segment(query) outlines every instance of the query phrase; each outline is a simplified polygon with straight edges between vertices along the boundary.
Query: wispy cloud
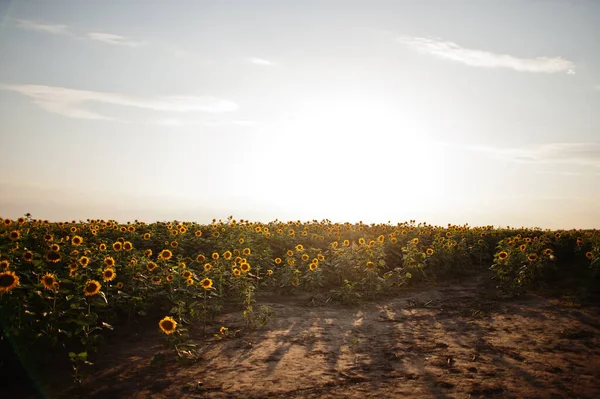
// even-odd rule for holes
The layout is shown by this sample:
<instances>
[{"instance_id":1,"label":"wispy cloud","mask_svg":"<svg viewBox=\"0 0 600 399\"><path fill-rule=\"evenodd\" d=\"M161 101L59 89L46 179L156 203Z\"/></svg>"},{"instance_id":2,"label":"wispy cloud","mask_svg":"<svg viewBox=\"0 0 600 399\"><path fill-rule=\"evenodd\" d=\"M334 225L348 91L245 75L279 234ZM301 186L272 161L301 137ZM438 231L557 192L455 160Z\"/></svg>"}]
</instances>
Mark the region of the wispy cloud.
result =
<instances>
[{"instance_id":1,"label":"wispy cloud","mask_svg":"<svg viewBox=\"0 0 600 399\"><path fill-rule=\"evenodd\" d=\"M116 34L101 32L91 32L81 35L74 33L68 25L60 24L49 24L28 20L18 19L14 19L17 27L21 29L56 35L66 35L81 39L90 40L112 45L131 47L138 47L147 44L147 42L135 40Z\"/></svg>"},{"instance_id":2,"label":"wispy cloud","mask_svg":"<svg viewBox=\"0 0 600 399\"><path fill-rule=\"evenodd\" d=\"M193 126L220 127L228 127L232 126L245 127L251 127L256 125L256 121L246 120L237 120L215 121L208 121L187 120L180 118L172 118L163 118L156 120L150 123L155 123L162 126L173 127L188 127Z\"/></svg>"},{"instance_id":3,"label":"wispy cloud","mask_svg":"<svg viewBox=\"0 0 600 399\"><path fill-rule=\"evenodd\" d=\"M249 62L256 65L267 66L274 66L277 64L269 60L262 58L253 57L247 59L248 61Z\"/></svg>"},{"instance_id":4,"label":"wispy cloud","mask_svg":"<svg viewBox=\"0 0 600 399\"><path fill-rule=\"evenodd\" d=\"M506 54L500 54L482 50L465 48L453 42L420 37L415 37L403 36L398 38L398 41L410 48L421 53L428 54L442 58L459 62L473 67L492 68L507 68L522 72L543 73L550 73L565 72L568 74L575 74L575 64L571 61L558 57L549 57L521 58Z\"/></svg>"},{"instance_id":5,"label":"wispy cloud","mask_svg":"<svg viewBox=\"0 0 600 399\"><path fill-rule=\"evenodd\" d=\"M22 29L52 34L58 34L67 35L71 34L67 25L61 24L46 24L29 20L18 19L14 19L16 26Z\"/></svg>"},{"instance_id":6,"label":"wispy cloud","mask_svg":"<svg viewBox=\"0 0 600 399\"><path fill-rule=\"evenodd\" d=\"M470 146L466 149L487 153L495 157L525 163L554 164L567 164L600 167L600 143L550 143L536 146L529 148L498 148L483 146Z\"/></svg>"},{"instance_id":7,"label":"wispy cloud","mask_svg":"<svg viewBox=\"0 0 600 399\"><path fill-rule=\"evenodd\" d=\"M61 87L34 85L14 85L0 84L0 90L6 90L16 92L31 98L34 104L47 111L72 118L85 119L115 119L83 108L84 104L92 102L147 109L149 110L179 113L196 112L219 113L237 110L239 105L230 101L212 97L184 96L138 97L119 93L110 93L80 90Z\"/></svg>"},{"instance_id":8,"label":"wispy cloud","mask_svg":"<svg viewBox=\"0 0 600 399\"><path fill-rule=\"evenodd\" d=\"M86 37L92 40L101 42L107 44L122 46L133 47L138 47L147 44L146 42L142 41L135 41L120 35L105 33L95 32L91 32L87 33Z\"/></svg>"}]
</instances>

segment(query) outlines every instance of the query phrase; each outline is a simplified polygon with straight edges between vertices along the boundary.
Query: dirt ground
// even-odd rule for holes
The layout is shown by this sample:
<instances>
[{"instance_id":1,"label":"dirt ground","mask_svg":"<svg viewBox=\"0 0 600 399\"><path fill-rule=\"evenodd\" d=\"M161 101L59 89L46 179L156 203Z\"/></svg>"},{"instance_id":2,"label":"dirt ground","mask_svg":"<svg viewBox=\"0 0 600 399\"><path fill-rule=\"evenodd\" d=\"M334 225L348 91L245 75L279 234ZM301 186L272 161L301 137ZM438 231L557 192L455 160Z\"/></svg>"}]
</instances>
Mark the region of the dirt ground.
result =
<instances>
[{"instance_id":1,"label":"dirt ground","mask_svg":"<svg viewBox=\"0 0 600 399\"><path fill-rule=\"evenodd\" d=\"M403 292L394 298L350 306L328 303L312 303L307 296L261 298L260 303L274 307L276 319L267 328L245 332L238 337L218 340L211 335L206 337L197 332L194 336L200 360L182 366L161 346L159 333L151 330L134 342L122 342L111 346L84 383L84 398L367 398L375 397L448 398L494 397L513 398L600 398L600 308L563 299L548 299L533 295L515 300L498 300L489 281L480 278L462 283L449 283ZM241 311L222 315L212 334L222 324L233 330L244 327ZM158 352L165 353L164 361L151 363ZM71 392L64 396L77 397Z\"/></svg>"}]
</instances>

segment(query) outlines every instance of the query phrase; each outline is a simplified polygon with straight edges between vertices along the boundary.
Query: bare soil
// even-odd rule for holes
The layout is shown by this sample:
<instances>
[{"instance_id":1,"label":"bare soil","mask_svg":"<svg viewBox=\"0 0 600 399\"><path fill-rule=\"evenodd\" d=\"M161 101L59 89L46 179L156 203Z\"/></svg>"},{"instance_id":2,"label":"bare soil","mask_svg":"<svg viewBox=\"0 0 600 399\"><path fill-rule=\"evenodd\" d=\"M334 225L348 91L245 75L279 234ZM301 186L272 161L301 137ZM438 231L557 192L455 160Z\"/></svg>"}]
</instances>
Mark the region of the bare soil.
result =
<instances>
[{"instance_id":1,"label":"bare soil","mask_svg":"<svg viewBox=\"0 0 600 399\"><path fill-rule=\"evenodd\" d=\"M514 300L498 299L489 281L482 277L459 283L453 282L398 293L397 297L351 306L313 300L308 296L278 297L262 297L258 303L274 307L276 319L263 329L248 331L243 329L244 320L240 311L223 314L205 337L199 327L192 336L197 345L198 360L183 365L161 344L163 337L151 328L134 342L118 341L107 347L84 383L83 394L65 392L64 397L111 398L382 398L400 397L421 398L600 398L600 308L561 298L550 299L532 295ZM242 331L241 336L218 340L213 335L221 325Z\"/></svg>"}]
</instances>

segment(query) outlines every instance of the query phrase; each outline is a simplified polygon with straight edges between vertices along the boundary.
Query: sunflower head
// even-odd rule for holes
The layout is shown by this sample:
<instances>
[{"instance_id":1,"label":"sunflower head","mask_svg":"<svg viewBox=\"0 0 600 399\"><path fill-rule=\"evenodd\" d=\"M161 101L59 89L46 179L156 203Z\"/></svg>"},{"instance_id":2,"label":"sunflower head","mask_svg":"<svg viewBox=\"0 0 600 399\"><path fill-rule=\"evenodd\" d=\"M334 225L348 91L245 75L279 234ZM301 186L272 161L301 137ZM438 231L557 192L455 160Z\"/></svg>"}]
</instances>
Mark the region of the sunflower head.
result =
<instances>
[{"instance_id":1,"label":"sunflower head","mask_svg":"<svg viewBox=\"0 0 600 399\"><path fill-rule=\"evenodd\" d=\"M207 272L211 270L212 269L212 265L210 263L206 263L204 266L204 270Z\"/></svg>"},{"instance_id":2,"label":"sunflower head","mask_svg":"<svg viewBox=\"0 0 600 399\"><path fill-rule=\"evenodd\" d=\"M432 248L428 248L426 251L426 254L430 256L434 254L434 250Z\"/></svg>"},{"instance_id":3,"label":"sunflower head","mask_svg":"<svg viewBox=\"0 0 600 399\"><path fill-rule=\"evenodd\" d=\"M212 288L213 281L209 278L205 278L200 281L200 285L206 290Z\"/></svg>"},{"instance_id":4,"label":"sunflower head","mask_svg":"<svg viewBox=\"0 0 600 399\"><path fill-rule=\"evenodd\" d=\"M419 243L419 239L420 238L416 237L412 239L411 242L416 245Z\"/></svg>"},{"instance_id":5,"label":"sunflower head","mask_svg":"<svg viewBox=\"0 0 600 399\"><path fill-rule=\"evenodd\" d=\"M234 268L233 271L234 276L240 276L241 274L241 273L240 269L236 268Z\"/></svg>"},{"instance_id":6,"label":"sunflower head","mask_svg":"<svg viewBox=\"0 0 600 399\"><path fill-rule=\"evenodd\" d=\"M217 252L213 252L211 256L213 260L218 260L219 258L219 254Z\"/></svg>"},{"instance_id":7,"label":"sunflower head","mask_svg":"<svg viewBox=\"0 0 600 399\"><path fill-rule=\"evenodd\" d=\"M219 331L221 335L223 335L227 333L228 329L226 327L222 326Z\"/></svg>"},{"instance_id":8,"label":"sunflower head","mask_svg":"<svg viewBox=\"0 0 600 399\"><path fill-rule=\"evenodd\" d=\"M61 255L56 251L52 251L51 249L46 255L46 260L51 263L58 263L61 259Z\"/></svg>"},{"instance_id":9,"label":"sunflower head","mask_svg":"<svg viewBox=\"0 0 600 399\"><path fill-rule=\"evenodd\" d=\"M149 240L151 237L151 233L148 232L144 234L143 237L144 240Z\"/></svg>"},{"instance_id":10,"label":"sunflower head","mask_svg":"<svg viewBox=\"0 0 600 399\"><path fill-rule=\"evenodd\" d=\"M296 251L300 251L299 252L304 250L304 248L302 244L297 244L295 247Z\"/></svg>"},{"instance_id":11,"label":"sunflower head","mask_svg":"<svg viewBox=\"0 0 600 399\"><path fill-rule=\"evenodd\" d=\"M591 260L593 257L593 253L591 251L587 251L585 255L587 259Z\"/></svg>"},{"instance_id":12,"label":"sunflower head","mask_svg":"<svg viewBox=\"0 0 600 399\"><path fill-rule=\"evenodd\" d=\"M106 267L110 268L115 266L115 262L114 258L108 256L104 258L104 263L106 266Z\"/></svg>"},{"instance_id":13,"label":"sunflower head","mask_svg":"<svg viewBox=\"0 0 600 399\"><path fill-rule=\"evenodd\" d=\"M166 276L166 281L168 282L172 282L174 280L174 276L171 274L170 274Z\"/></svg>"},{"instance_id":14,"label":"sunflower head","mask_svg":"<svg viewBox=\"0 0 600 399\"><path fill-rule=\"evenodd\" d=\"M280 263L281 265L282 260L281 258L277 258L274 260L275 264L279 265Z\"/></svg>"},{"instance_id":15,"label":"sunflower head","mask_svg":"<svg viewBox=\"0 0 600 399\"><path fill-rule=\"evenodd\" d=\"M325 259L324 255L320 254L318 254L317 259L319 259L317 260L321 262L325 260Z\"/></svg>"},{"instance_id":16,"label":"sunflower head","mask_svg":"<svg viewBox=\"0 0 600 399\"><path fill-rule=\"evenodd\" d=\"M155 284L159 284L163 281L162 280L161 278L157 276L153 276L152 279L152 283Z\"/></svg>"},{"instance_id":17,"label":"sunflower head","mask_svg":"<svg viewBox=\"0 0 600 399\"><path fill-rule=\"evenodd\" d=\"M245 273L250 271L251 269L251 265L245 262L240 264L240 270Z\"/></svg>"},{"instance_id":18,"label":"sunflower head","mask_svg":"<svg viewBox=\"0 0 600 399\"><path fill-rule=\"evenodd\" d=\"M3 260L1 261L0 262L0 271L4 271L8 270L10 263L8 260Z\"/></svg>"},{"instance_id":19,"label":"sunflower head","mask_svg":"<svg viewBox=\"0 0 600 399\"><path fill-rule=\"evenodd\" d=\"M4 271L0 273L0 294L11 291L19 285L19 278L14 272L10 271Z\"/></svg>"},{"instance_id":20,"label":"sunflower head","mask_svg":"<svg viewBox=\"0 0 600 399\"><path fill-rule=\"evenodd\" d=\"M124 283L122 282L118 282L116 285L117 288L119 289L123 289L124 285Z\"/></svg>"},{"instance_id":21,"label":"sunflower head","mask_svg":"<svg viewBox=\"0 0 600 399\"><path fill-rule=\"evenodd\" d=\"M186 281L187 285L190 286L194 285L194 281L193 278L188 278Z\"/></svg>"},{"instance_id":22,"label":"sunflower head","mask_svg":"<svg viewBox=\"0 0 600 399\"><path fill-rule=\"evenodd\" d=\"M226 260L230 260L232 257L232 253L229 251L225 251L227 252L223 253L223 258Z\"/></svg>"},{"instance_id":23,"label":"sunflower head","mask_svg":"<svg viewBox=\"0 0 600 399\"><path fill-rule=\"evenodd\" d=\"M133 248L133 244L131 242L127 241L123 243L123 249L126 251L131 251Z\"/></svg>"},{"instance_id":24,"label":"sunflower head","mask_svg":"<svg viewBox=\"0 0 600 399\"><path fill-rule=\"evenodd\" d=\"M32 252L30 251L25 251L23 255L23 259L27 262L31 262L32 261L34 256Z\"/></svg>"},{"instance_id":25,"label":"sunflower head","mask_svg":"<svg viewBox=\"0 0 600 399\"><path fill-rule=\"evenodd\" d=\"M198 254L196 257L196 262L201 263L205 262L206 258L203 254Z\"/></svg>"},{"instance_id":26,"label":"sunflower head","mask_svg":"<svg viewBox=\"0 0 600 399\"><path fill-rule=\"evenodd\" d=\"M243 255L248 256L252 253L251 252L250 248L244 248L243 251Z\"/></svg>"},{"instance_id":27,"label":"sunflower head","mask_svg":"<svg viewBox=\"0 0 600 399\"><path fill-rule=\"evenodd\" d=\"M308 261L309 259L309 255L305 253L305 254L302 255L302 260L304 261Z\"/></svg>"},{"instance_id":28,"label":"sunflower head","mask_svg":"<svg viewBox=\"0 0 600 399\"><path fill-rule=\"evenodd\" d=\"M502 251L498 254L498 258L501 260L503 260L507 258L508 257L508 253L506 251Z\"/></svg>"},{"instance_id":29,"label":"sunflower head","mask_svg":"<svg viewBox=\"0 0 600 399\"><path fill-rule=\"evenodd\" d=\"M50 273L46 273L41 279L41 282L44 287L44 289L50 290L54 290L55 288L55 283L57 283L57 280L55 275Z\"/></svg>"},{"instance_id":30,"label":"sunflower head","mask_svg":"<svg viewBox=\"0 0 600 399\"><path fill-rule=\"evenodd\" d=\"M110 268L106 268L103 272L102 275L103 281L107 282L110 281L114 280L116 277L116 272L114 269Z\"/></svg>"},{"instance_id":31,"label":"sunflower head","mask_svg":"<svg viewBox=\"0 0 600 399\"><path fill-rule=\"evenodd\" d=\"M318 265L314 263L310 263L309 268L312 272L313 271L317 270L318 266Z\"/></svg>"},{"instance_id":32,"label":"sunflower head","mask_svg":"<svg viewBox=\"0 0 600 399\"><path fill-rule=\"evenodd\" d=\"M92 296L98 294L100 291L101 285L98 281L94 280L88 280L85 284L83 290L85 296Z\"/></svg>"},{"instance_id":33,"label":"sunflower head","mask_svg":"<svg viewBox=\"0 0 600 399\"><path fill-rule=\"evenodd\" d=\"M113 250L118 252L122 250L123 249L123 245L120 241L116 241L118 242L113 243L112 248L113 246Z\"/></svg>"},{"instance_id":34,"label":"sunflower head","mask_svg":"<svg viewBox=\"0 0 600 399\"><path fill-rule=\"evenodd\" d=\"M164 334L169 335L175 332L177 327L177 322L171 317L168 316L163 318L163 319L159 321L159 327Z\"/></svg>"},{"instance_id":35,"label":"sunflower head","mask_svg":"<svg viewBox=\"0 0 600 399\"><path fill-rule=\"evenodd\" d=\"M169 260L172 256L172 252L169 250L165 249L161 251L158 257L162 260Z\"/></svg>"},{"instance_id":36,"label":"sunflower head","mask_svg":"<svg viewBox=\"0 0 600 399\"><path fill-rule=\"evenodd\" d=\"M15 241L19 239L20 238L20 234L19 230L14 230L9 233L9 239L13 241Z\"/></svg>"},{"instance_id":37,"label":"sunflower head","mask_svg":"<svg viewBox=\"0 0 600 399\"><path fill-rule=\"evenodd\" d=\"M101 243L99 246L99 251L102 252L106 251L107 247L107 246L105 243Z\"/></svg>"},{"instance_id":38,"label":"sunflower head","mask_svg":"<svg viewBox=\"0 0 600 399\"><path fill-rule=\"evenodd\" d=\"M270 276L273 274L273 270L269 269L267 271L267 275Z\"/></svg>"},{"instance_id":39,"label":"sunflower head","mask_svg":"<svg viewBox=\"0 0 600 399\"><path fill-rule=\"evenodd\" d=\"M79 236L74 236L71 241L71 244L75 246L80 246L83 242L83 238Z\"/></svg>"},{"instance_id":40,"label":"sunflower head","mask_svg":"<svg viewBox=\"0 0 600 399\"><path fill-rule=\"evenodd\" d=\"M186 280L191 278L192 276L192 272L188 270L186 270L181 274L184 279L186 279Z\"/></svg>"}]
</instances>

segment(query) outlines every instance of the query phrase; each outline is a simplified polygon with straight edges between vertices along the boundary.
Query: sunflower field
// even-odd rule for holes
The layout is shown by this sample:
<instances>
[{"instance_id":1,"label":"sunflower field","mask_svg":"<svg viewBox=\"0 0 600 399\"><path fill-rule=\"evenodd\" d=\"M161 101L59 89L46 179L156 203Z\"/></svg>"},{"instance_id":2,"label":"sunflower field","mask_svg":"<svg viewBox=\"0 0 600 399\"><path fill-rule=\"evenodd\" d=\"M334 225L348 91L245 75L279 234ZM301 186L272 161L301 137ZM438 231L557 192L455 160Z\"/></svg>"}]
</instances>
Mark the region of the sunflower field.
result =
<instances>
[{"instance_id":1,"label":"sunflower field","mask_svg":"<svg viewBox=\"0 0 600 399\"><path fill-rule=\"evenodd\" d=\"M539 288L570 276L579 276L594 288L600 268L600 230L549 231L540 229L454 226L439 227L413 221L393 224L334 223L328 220L260 223L230 218L205 225L181 221L146 223L137 221L121 224L115 221L93 220L52 223L27 216L17 219L0 218L0 335L21 358L47 352L63 352L74 363L75 375L116 328L124 330L143 319L152 321L157 333L173 339L193 327L196 320L206 329L225 306L243 309L249 328L262 324L270 317L268 310L253 308L258 294L265 293L292 295L300 292L349 303L391 295L412 285L432 283L447 278L460 278L476 273L490 273L503 293L516 294ZM219 334L228 333L223 326Z\"/></svg>"}]
</instances>

